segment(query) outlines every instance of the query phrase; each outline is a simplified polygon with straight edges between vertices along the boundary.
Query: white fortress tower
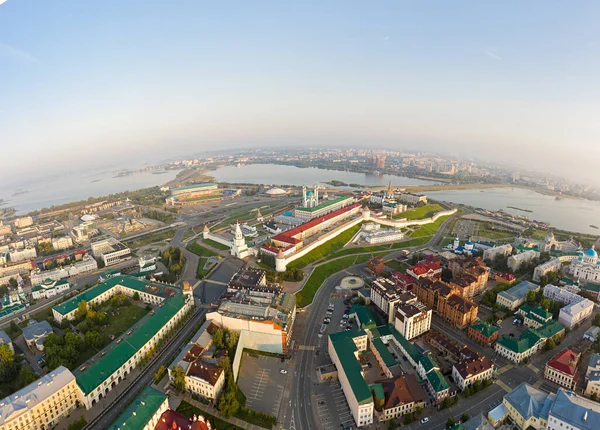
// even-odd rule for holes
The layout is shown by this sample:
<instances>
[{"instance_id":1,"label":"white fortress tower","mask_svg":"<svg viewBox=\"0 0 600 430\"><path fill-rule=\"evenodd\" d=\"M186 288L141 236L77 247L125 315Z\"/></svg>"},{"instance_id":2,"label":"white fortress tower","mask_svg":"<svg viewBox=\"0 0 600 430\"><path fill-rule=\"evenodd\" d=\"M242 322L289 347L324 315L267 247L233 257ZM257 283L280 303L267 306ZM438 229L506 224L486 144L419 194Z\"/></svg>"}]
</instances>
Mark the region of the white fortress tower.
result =
<instances>
[{"instance_id":1,"label":"white fortress tower","mask_svg":"<svg viewBox=\"0 0 600 430\"><path fill-rule=\"evenodd\" d=\"M208 234L209 236L210 231L207 225L205 224L203 231L203 239L208 239Z\"/></svg>"},{"instance_id":2,"label":"white fortress tower","mask_svg":"<svg viewBox=\"0 0 600 430\"><path fill-rule=\"evenodd\" d=\"M236 257L242 259L249 256L248 246L246 245L244 237L240 227L239 222L236 222L235 232L235 236L230 251L231 255Z\"/></svg>"},{"instance_id":3,"label":"white fortress tower","mask_svg":"<svg viewBox=\"0 0 600 430\"><path fill-rule=\"evenodd\" d=\"M285 257L282 251L280 249L279 252L275 260L275 267L277 272L285 272L286 270L286 262Z\"/></svg>"}]
</instances>

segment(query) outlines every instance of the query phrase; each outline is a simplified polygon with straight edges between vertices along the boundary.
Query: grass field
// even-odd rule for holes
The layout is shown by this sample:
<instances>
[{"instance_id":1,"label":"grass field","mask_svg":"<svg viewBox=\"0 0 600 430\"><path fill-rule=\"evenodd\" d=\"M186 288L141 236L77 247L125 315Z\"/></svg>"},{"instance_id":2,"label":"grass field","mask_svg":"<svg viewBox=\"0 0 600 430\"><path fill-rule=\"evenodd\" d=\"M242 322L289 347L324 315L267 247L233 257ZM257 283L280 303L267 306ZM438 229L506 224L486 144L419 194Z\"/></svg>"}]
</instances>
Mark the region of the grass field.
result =
<instances>
[{"instance_id":1,"label":"grass field","mask_svg":"<svg viewBox=\"0 0 600 430\"><path fill-rule=\"evenodd\" d=\"M302 290L296 293L297 306L302 307L312 303L315 294L327 277L353 265L356 259L354 255L329 262L317 267L313 272L305 284Z\"/></svg>"},{"instance_id":2,"label":"grass field","mask_svg":"<svg viewBox=\"0 0 600 430\"><path fill-rule=\"evenodd\" d=\"M147 235L131 241L125 239L124 242L131 248L138 248L147 245L162 241L171 240L175 234L175 231L171 230L166 230L168 231L163 231Z\"/></svg>"},{"instance_id":3,"label":"grass field","mask_svg":"<svg viewBox=\"0 0 600 430\"><path fill-rule=\"evenodd\" d=\"M102 329L103 334L109 337L112 335L119 336L149 312L146 309L133 304L119 307L115 312L119 313L112 316L112 311L108 311L109 315L109 324Z\"/></svg>"},{"instance_id":4,"label":"grass field","mask_svg":"<svg viewBox=\"0 0 600 430\"><path fill-rule=\"evenodd\" d=\"M360 229L360 224L359 224L343 232L331 240L319 246L302 257L289 264L288 267L303 268L313 262L329 256L342 248Z\"/></svg>"},{"instance_id":5,"label":"grass field","mask_svg":"<svg viewBox=\"0 0 600 430\"><path fill-rule=\"evenodd\" d=\"M208 257L215 256L219 255L216 252L209 249L203 246L202 246L196 242L192 242L186 246L186 249L191 252L201 257Z\"/></svg>"},{"instance_id":6,"label":"grass field","mask_svg":"<svg viewBox=\"0 0 600 430\"><path fill-rule=\"evenodd\" d=\"M217 249L222 250L228 250L231 248L230 247L210 239L203 239L203 242Z\"/></svg>"},{"instance_id":7,"label":"grass field","mask_svg":"<svg viewBox=\"0 0 600 430\"><path fill-rule=\"evenodd\" d=\"M389 260L384 264L388 267L396 271L403 273L405 273L408 266L405 264L396 260Z\"/></svg>"},{"instance_id":8,"label":"grass field","mask_svg":"<svg viewBox=\"0 0 600 430\"><path fill-rule=\"evenodd\" d=\"M426 236L432 236L437 232L441 225L450 216L444 216L438 218L434 223L426 224L420 227L412 233L411 238L416 238Z\"/></svg>"},{"instance_id":9,"label":"grass field","mask_svg":"<svg viewBox=\"0 0 600 430\"><path fill-rule=\"evenodd\" d=\"M212 268L207 270L204 269L205 263L206 265L207 259L205 258L200 258L199 261L197 269L197 273L198 279L203 279L209 274L212 269L213 268L217 266L212 266Z\"/></svg>"},{"instance_id":10,"label":"grass field","mask_svg":"<svg viewBox=\"0 0 600 430\"><path fill-rule=\"evenodd\" d=\"M432 217L434 214L444 209L438 203L431 203L407 212L401 213L393 217L396 218L405 218L409 220L423 219Z\"/></svg>"},{"instance_id":11,"label":"grass field","mask_svg":"<svg viewBox=\"0 0 600 430\"><path fill-rule=\"evenodd\" d=\"M517 237L518 233L493 228L493 225L488 223L479 223L478 236L485 237L491 239L505 239Z\"/></svg>"},{"instance_id":12,"label":"grass field","mask_svg":"<svg viewBox=\"0 0 600 430\"><path fill-rule=\"evenodd\" d=\"M202 415L211 422L211 428L217 430L242 430L242 428L229 423L218 418L203 411L184 401L183 400L175 412L177 412L191 419L195 415Z\"/></svg>"}]
</instances>

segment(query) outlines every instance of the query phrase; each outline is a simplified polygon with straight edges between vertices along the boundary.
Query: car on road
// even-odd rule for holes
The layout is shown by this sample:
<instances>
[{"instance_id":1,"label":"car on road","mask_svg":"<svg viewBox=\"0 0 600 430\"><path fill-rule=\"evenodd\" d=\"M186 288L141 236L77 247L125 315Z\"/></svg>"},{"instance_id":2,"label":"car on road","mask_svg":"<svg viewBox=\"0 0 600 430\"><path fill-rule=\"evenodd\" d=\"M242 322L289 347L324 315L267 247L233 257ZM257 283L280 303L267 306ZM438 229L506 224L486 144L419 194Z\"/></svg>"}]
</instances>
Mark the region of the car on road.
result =
<instances>
[{"instance_id":1,"label":"car on road","mask_svg":"<svg viewBox=\"0 0 600 430\"><path fill-rule=\"evenodd\" d=\"M322 332L321 334L320 332L318 335L319 338L322 338L323 336Z\"/></svg>"},{"instance_id":2,"label":"car on road","mask_svg":"<svg viewBox=\"0 0 600 430\"><path fill-rule=\"evenodd\" d=\"M286 369L281 369L280 372L282 374L286 374L288 373Z\"/></svg>"},{"instance_id":3,"label":"car on road","mask_svg":"<svg viewBox=\"0 0 600 430\"><path fill-rule=\"evenodd\" d=\"M407 361L407 357L403 355L402 357L404 361Z\"/></svg>"},{"instance_id":4,"label":"car on road","mask_svg":"<svg viewBox=\"0 0 600 430\"><path fill-rule=\"evenodd\" d=\"M425 424L425 423L429 422L429 417L425 417L421 419L420 422L421 424Z\"/></svg>"}]
</instances>

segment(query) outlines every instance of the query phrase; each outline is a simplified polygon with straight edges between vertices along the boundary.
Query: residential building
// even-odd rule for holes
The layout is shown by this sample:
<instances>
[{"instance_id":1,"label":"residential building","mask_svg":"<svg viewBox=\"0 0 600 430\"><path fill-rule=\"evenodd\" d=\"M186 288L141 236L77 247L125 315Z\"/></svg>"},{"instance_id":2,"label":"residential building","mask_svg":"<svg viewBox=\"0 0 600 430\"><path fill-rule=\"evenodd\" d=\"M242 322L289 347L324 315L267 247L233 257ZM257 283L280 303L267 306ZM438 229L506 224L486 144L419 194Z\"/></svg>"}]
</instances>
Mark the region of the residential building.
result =
<instances>
[{"instance_id":1,"label":"residential building","mask_svg":"<svg viewBox=\"0 0 600 430\"><path fill-rule=\"evenodd\" d=\"M524 430L530 427L537 430L547 429L549 411L555 398L555 394L549 394L534 387L526 383L522 383L510 392L504 396L502 406L506 409L506 414L519 429Z\"/></svg>"},{"instance_id":2,"label":"residential building","mask_svg":"<svg viewBox=\"0 0 600 430\"><path fill-rule=\"evenodd\" d=\"M509 256L512 252L513 247L509 244L504 244L506 245L501 245L486 249L483 253L483 260L493 262L496 258L496 257L500 255L504 257Z\"/></svg>"},{"instance_id":3,"label":"residential building","mask_svg":"<svg viewBox=\"0 0 600 430\"><path fill-rule=\"evenodd\" d=\"M479 283L476 278L470 275L466 274L461 274L456 277L452 278L448 283L451 287L457 288L460 296L468 299L472 299L474 295L479 292Z\"/></svg>"},{"instance_id":4,"label":"residential building","mask_svg":"<svg viewBox=\"0 0 600 430\"><path fill-rule=\"evenodd\" d=\"M410 267L406 269L406 274L411 276L416 279L428 278L433 280L441 278L442 268L439 260L420 262L415 265Z\"/></svg>"},{"instance_id":5,"label":"residential building","mask_svg":"<svg viewBox=\"0 0 600 430\"><path fill-rule=\"evenodd\" d=\"M55 281L77 276L98 270L98 265L95 259L86 255L83 259L72 264L59 267L55 269L42 271L41 269L37 268L30 272L30 280L33 288L43 283L49 279Z\"/></svg>"},{"instance_id":6,"label":"residential building","mask_svg":"<svg viewBox=\"0 0 600 430\"><path fill-rule=\"evenodd\" d=\"M36 381L0 401L0 428L8 430L33 430L53 428L63 419L76 409L78 401L82 400L81 393L76 383L75 377L65 366L60 366Z\"/></svg>"},{"instance_id":7,"label":"residential building","mask_svg":"<svg viewBox=\"0 0 600 430\"><path fill-rule=\"evenodd\" d=\"M194 414L194 416L190 418L170 409L163 412L159 419L158 423L153 430L183 430L187 429L192 430L211 430L211 423L203 416Z\"/></svg>"},{"instance_id":8,"label":"residential building","mask_svg":"<svg viewBox=\"0 0 600 430\"><path fill-rule=\"evenodd\" d=\"M544 287L543 294L546 297L550 300L560 302L566 305L576 302L583 301L585 298L573 292L566 288L560 288L554 285L549 284Z\"/></svg>"},{"instance_id":9,"label":"residential building","mask_svg":"<svg viewBox=\"0 0 600 430\"><path fill-rule=\"evenodd\" d=\"M551 338L555 339L561 337L565 331L565 326L557 321L552 321L538 328L530 328L524 332L517 338L506 335L501 336L494 345L495 351L500 355L515 363L519 363L539 351L544 347L547 340Z\"/></svg>"},{"instance_id":10,"label":"residential building","mask_svg":"<svg viewBox=\"0 0 600 430\"><path fill-rule=\"evenodd\" d=\"M14 346L13 346L11 338L8 335L4 330L0 330L0 345L5 344L14 352Z\"/></svg>"},{"instance_id":11,"label":"residential building","mask_svg":"<svg viewBox=\"0 0 600 430\"><path fill-rule=\"evenodd\" d=\"M48 279L42 283L32 288L31 292L33 300L36 300L53 297L71 289L69 283L65 280L56 280Z\"/></svg>"},{"instance_id":12,"label":"residential building","mask_svg":"<svg viewBox=\"0 0 600 430\"><path fill-rule=\"evenodd\" d=\"M416 279L413 277L400 272L393 272L391 279L395 282L396 286L400 288L403 291L408 291L412 290L413 285L416 283Z\"/></svg>"},{"instance_id":13,"label":"residential building","mask_svg":"<svg viewBox=\"0 0 600 430\"><path fill-rule=\"evenodd\" d=\"M52 246L55 251L64 250L73 247L73 241L71 237L67 236L63 236L59 237L56 237L51 239Z\"/></svg>"},{"instance_id":14,"label":"residential building","mask_svg":"<svg viewBox=\"0 0 600 430\"><path fill-rule=\"evenodd\" d=\"M400 304L396 306L395 319L394 326L408 341L423 334L429 330L431 325L432 310L421 303L416 301L405 304Z\"/></svg>"},{"instance_id":15,"label":"residential building","mask_svg":"<svg viewBox=\"0 0 600 430\"><path fill-rule=\"evenodd\" d=\"M544 377L548 380L571 390L575 389L580 376L580 374L577 367L581 354L577 353L570 349L567 348L562 350L546 363Z\"/></svg>"},{"instance_id":16,"label":"residential building","mask_svg":"<svg viewBox=\"0 0 600 430\"><path fill-rule=\"evenodd\" d=\"M585 376L587 380L592 371L600 371L600 354L596 353L592 353L589 360L588 365Z\"/></svg>"},{"instance_id":17,"label":"residential building","mask_svg":"<svg viewBox=\"0 0 600 430\"><path fill-rule=\"evenodd\" d=\"M280 293L273 297L265 297L250 291L245 293L239 292L232 297L222 302L216 311L210 312L206 315L207 320L212 321L218 326L238 332L249 342L253 342L257 345L249 349L259 349L265 352L282 354L287 353L292 334L296 313L296 299L293 294L285 293Z\"/></svg>"},{"instance_id":18,"label":"residential building","mask_svg":"<svg viewBox=\"0 0 600 430\"><path fill-rule=\"evenodd\" d=\"M563 388L559 388L550 407L548 416L547 425L547 430L564 430L568 429L593 430L600 428L600 404L585 398Z\"/></svg>"},{"instance_id":19,"label":"residential building","mask_svg":"<svg viewBox=\"0 0 600 430\"><path fill-rule=\"evenodd\" d=\"M448 268L452 271L453 278L459 279L463 278L468 280L469 289L465 290L463 285L463 290L461 293L464 297L471 298L485 289L489 278L489 269L480 257L463 257L451 260L448 264Z\"/></svg>"},{"instance_id":20,"label":"residential building","mask_svg":"<svg viewBox=\"0 0 600 430\"><path fill-rule=\"evenodd\" d=\"M513 273L518 271L522 265L527 264L533 261L538 258L539 253L534 250L528 250L517 254L512 255L508 258L507 263L508 267Z\"/></svg>"},{"instance_id":21,"label":"residential building","mask_svg":"<svg viewBox=\"0 0 600 430\"><path fill-rule=\"evenodd\" d=\"M382 401L383 405L379 414L379 422L388 421L392 419L398 419L413 412L418 408L424 408L427 401L427 394L419 383L415 374L408 374L392 379L381 381L375 385L380 385L383 392L384 398L380 399L376 397L375 401ZM377 394L378 390L372 390Z\"/></svg>"},{"instance_id":22,"label":"residential building","mask_svg":"<svg viewBox=\"0 0 600 430\"><path fill-rule=\"evenodd\" d=\"M167 395L148 385L114 422L108 429L113 430L131 429L140 430L154 430L160 423L162 414L169 409L169 400Z\"/></svg>"},{"instance_id":23,"label":"residential building","mask_svg":"<svg viewBox=\"0 0 600 430\"><path fill-rule=\"evenodd\" d=\"M574 302L560 309L558 321L567 327L572 328L577 325L582 323L586 319L592 316L594 309L594 303L588 299L584 299L581 301Z\"/></svg>"},{"instance_id":24,"label":"residential building","mask_svg":"<svg viewBox=\"0 0 600 430\"><path fill-rule=\"evenodd\" d=\"M509 309L513 310L522 305L526 300L527 294L530 290L536 292L539 290L540 286L527 281L523 281L507 290L501 292L497 295L497 299L496 303Z\"/></svg>"},{"instance_id":25,"label":"residential building","mask_svg":"<svg viewBox=\"0 0 600 430\"><path fill-rule=\"evenodd\" d=\"M452 325L462 329L464 329L472 323L476 321L478 310L477 304L465 298L458 295L452 295L446 300L441 302L442 307L441 316Z\"/></svg>"},{"instance_id":26,"label":"residential building","mask_svg":"<svg viewBox=\"0 0 600 430\"><path fill-rule=\"evenodd\" d=\"M586 379L586 385L584 394L589 397L596 393L596 398L600 398L600 371L592 371Z\"/></svg>"},{"instance_id":27,"label":"residential building","mask_svg":"<svg viewBox=\"0 0 600 430\"><path fill-rule=\"evenodd\" d=\"M374 256L370 258L369 259L367 263L367 267L370 272L377 276L381 276L385 270L385 259L381 256Z\"/></svg>"},{"instance_id":28,"label":"residential building","mask_svg":"<svg viewBox=\"0 0 600 430\"><path fill-rule=\"evenodd\" d=\"M600 334L600 327L595 326L591 326L589 330L584 333L583 338L585 340L587 340L591 342L596 342L597 339Z\"/></svg>"},{"instance_id":29,"label":"residential building","mask_svg":"<svg viewBox=\"0 0 600 430\"><path fill-rule=\"evenodd\" d=\"M51 325L45 320L39 322L35 320L30 320L27 326L22 329L24 339L28 347L33 350L35 348L40 351L44 351L44 342L49 334L53 332Z\"/></svg>"},{"instance_id":30,"label":"residential building","mask_svg":"<svg viewBox=\"0 0 600 430\"><path fill-rule=\"evenodd\" d=\"M9 252L9 256L10 262L15 263L20 262L25 260L29 260L33 259L37 257L37 252L34 246L29 247L25 248L19 250L15 249Z\"/></svg>"},{"instance_id":31,"label":"residential building","mask_svg":"<svg viewBox=\"0 0 600 430\"><path fill-rule=\"evenodd\" d=\"M92 243L91 246L92 253L95 258L101 258L105 265L108 266L116 264L125 259L131 258L131 252L129 248L114 238L109 238L104 240Z\"/></svg>"},{"instance_id":32,"label":"residential building","mask_svg":"<svg viewBox=\"0 0 600 430\"><path fill-rule=\"evenodd\" d=\"M396 305L402 301L405 303L417 302L417 298L411 294L402 300L401 297L402 293L392 280L385 278L378 278L371 284L371 302L386 315L389 323L394 322L394 310Z\"/></svg>"},{"instance_id":33,"label":"residential building","mask_svg":"<svg viewBox=\"0 0 600 430\"><path fill-rule=\"evenodd\" d=\"M490 345L494 343L497 339L499 333L498 328L490 324L483 322L477 322L470 325L468 329L468 336L472 339L484 345Z\"/></svg>"},{"instance_id":34,"label":"residential building","mask_svg":"<svg viewBox=\"0 0 600 430\"><path fill-rule=\"evenodd\" d=\"M464 328L476 320L478 310L478 306L473 302L459 295L459 288L455 286L445 284L439 281L433 282L428 279L422 279L414 285L413 290L419 301L430 308L440 316L452 324L460 328Z\"/></svg>"},{"instance_id":35,"label":"residential building","mask_svg":"<svg viewBox=\"0 0 600 430\"><path fill-rule=\"evenodd\" d=\"M214 351L211 331L213 332L218 328L208 319L194 335L191 340L169 367L168 371L171 382L174 380L173 371L174 367L179 367L183 369L185 375L186 387L186 391L213 401L217 399L225 383L225 371L218 361L214 359Z\"/></svg>"},{"instance_id":36,"label":"residential building","mask_svg":"<svg viewBox=\"0 0 600 430\"><path fill-rule=\"evenodd\" d=\"M358 360L360 353L367 350L368 336L364 330L353 330L330 334L328 338L328 352L338 372L338 379L346 399L355 422L358 427L369 425L373 423L374 403L372 395L368 385L364 379L362 366Z\"/></svg>"},{"instance_id":37,"label":"residential building","mask_svg":"<svg viewBox=\"0 0 600 430\"><path fill-rule=\"evenodd\" d=\"M540 281L542 276L552 272L557 272L561 269L562 265L561 260L557 258L553 258L537 266L534 270L533 277L533 281L538 282Z\"/></svg>"},{"instance_id":38,"label":"residential building","mask_svg":"<svg viewBox=\"0 0 600 430\"><path fill-rule=\"evenodd\" d=\"M551 321L552 319L552 314L547 311L539 306L531 306L525 303L515 312L523 317L523 322L525 326L530 327L537 328Z\"/></svg>"},{"instance_id":39,"label":"residential building","mask_svg":"<svg viewBox=\"0 0 600 430\"><path fill-rule=\"evenodd\" d=\"M475 359L462 361L453 365L452 372L452 376L459 389L462 391L467 387L471 385L477 381L481 381L493 378L495 366L487 357L482 356Z\"/></svg>"},{"instance_id":40,"label":"residential building","mask_svg":"<svg viewBox=\"0 0 600 430\"><path fill-rule=\"evenodd\" d=\"M443 355L446 359L452 363L460 363L458 362L477 360L480 356L477 352L465 345L459 345L450 339L445 334L431 329L426 336L426 340L429 344Z\"/></svg>"}]
</instances>

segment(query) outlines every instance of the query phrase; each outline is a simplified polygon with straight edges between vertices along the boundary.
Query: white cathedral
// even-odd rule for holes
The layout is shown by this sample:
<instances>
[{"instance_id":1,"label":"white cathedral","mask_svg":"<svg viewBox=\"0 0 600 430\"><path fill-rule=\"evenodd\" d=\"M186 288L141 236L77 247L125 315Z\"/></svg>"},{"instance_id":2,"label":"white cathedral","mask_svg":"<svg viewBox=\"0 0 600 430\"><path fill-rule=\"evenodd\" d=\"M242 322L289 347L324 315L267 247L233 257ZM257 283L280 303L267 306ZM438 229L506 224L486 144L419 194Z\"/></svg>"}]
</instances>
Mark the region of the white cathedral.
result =
<instances>
[{"instance_id":1,"label":"white cathedral","mask_svg":"<svg viewBox=\"0 0 600 430\"><path fill-rule=\"evenodd\" d=\"M600 266L598 254L595 250L594 246L585 252L579 251L579 258L572 260L569 271L574 278L581 281L600 283Z\"/></svg>"}]
</instances>

